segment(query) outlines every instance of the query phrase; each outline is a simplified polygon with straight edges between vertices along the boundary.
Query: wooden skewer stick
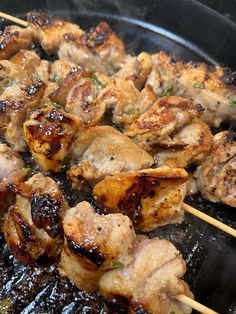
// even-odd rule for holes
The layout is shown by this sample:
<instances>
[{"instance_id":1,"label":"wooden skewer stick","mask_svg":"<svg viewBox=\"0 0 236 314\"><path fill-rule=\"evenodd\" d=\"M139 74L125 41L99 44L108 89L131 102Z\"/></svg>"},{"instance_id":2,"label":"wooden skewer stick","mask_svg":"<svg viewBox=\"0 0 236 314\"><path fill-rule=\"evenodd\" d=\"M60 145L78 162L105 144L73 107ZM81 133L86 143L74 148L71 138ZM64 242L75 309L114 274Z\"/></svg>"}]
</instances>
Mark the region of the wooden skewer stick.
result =
<instances>
[{"instance_id":1,"label":"wooden skewer stick","mask_svg":"<svg viewBox=\"0 0 236 314\"><path fill-rule=\"evenodd\" d=\"M183 203L182 208L186 211L199 218L210 224L227 233L233 236L234 237L236 237L236 230L217 220L202 212L187 204Z\"/></svg>"},{"instance_id":2,"label":"wooden skewer stick","mask_svg":"<svg viewBox=\"0 0 236 314\"><path fill-rule=\"evenodd\" d=\"M181 302L185 304L190 306L193 309L203 314L219 314L219 313L214 311L198 302L186 296L181 294L182 295L175 296L175 300L176 299Z\"/></svg>"},{"instance_id":3,"label":"wooden skewer stick","mask_svg":"<svg viewBox=\"0 0 236 314\"><path fill-rule=\"evenodd\" d=\"M27 27L28 25L28 23L27 22L23 20L10 15L6 14L2 12L0 12L0 17L5 18L3 19L7 19L13 22L22 26Z\"/></svg>"}]
</instances>

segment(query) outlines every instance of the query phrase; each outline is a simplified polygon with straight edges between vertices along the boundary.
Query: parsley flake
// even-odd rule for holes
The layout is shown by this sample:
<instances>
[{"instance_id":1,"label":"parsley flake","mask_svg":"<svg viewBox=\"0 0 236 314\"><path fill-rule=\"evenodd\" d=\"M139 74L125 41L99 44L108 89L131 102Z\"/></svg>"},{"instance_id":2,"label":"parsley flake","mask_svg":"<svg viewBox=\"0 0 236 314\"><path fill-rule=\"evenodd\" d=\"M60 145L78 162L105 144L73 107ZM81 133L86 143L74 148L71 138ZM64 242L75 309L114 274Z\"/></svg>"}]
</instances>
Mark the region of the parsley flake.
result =
<instances>
[{"instance_id":1,"label":"parsley flake","mask_svg":"<svg viewBox=\"0 0 236 314\"><path fill-rule=\"evenodd\" d=\"M205 89L205 85L202 83L195 83L193 86L194 88L199 89Z\"/></svg>"},{"instance_id":2,"label":"parsley flake","mask_svg":"<svg viewBox=\"0 0 236 314\"><path fill-rule=\"evenodd\" d=\"M93 83L97 89L102 89L106 87L106 85L101 82L97 77L95 73L94 72L91 76L91 79Z\"/></svg>"},{"instance_id":3,"label":"parsley flake","mask_svg":"<svg viewBox=\"0 0 236 314\"><path fill-rule=\"evenodd\" d=\"M122 263L119 261L113 261L112 266L111 264L112 269L116 269L123 268L124 267L123 263Z\"/></svg>"},{"instance_id":4,"label":"parsley flake","mask_svg":"<svg viewBox=\"0 0 236 314\"><path fill-rule=\"evenodd\" d=\"M159 97L168 96L172 93L173 90L173 86L168 86L164 88L159 95Z\"/></svg>"},{"instance_id":5,"label":"parsley flake","mask_svg":"<svg viewBox=\"0 0 236 314\"><path fill-rule=\"evenodd\" d=\"M230 101L229 99L229 106L233 107L236 106L236 100L231 99Z\"/></svg>"}]
</instances>

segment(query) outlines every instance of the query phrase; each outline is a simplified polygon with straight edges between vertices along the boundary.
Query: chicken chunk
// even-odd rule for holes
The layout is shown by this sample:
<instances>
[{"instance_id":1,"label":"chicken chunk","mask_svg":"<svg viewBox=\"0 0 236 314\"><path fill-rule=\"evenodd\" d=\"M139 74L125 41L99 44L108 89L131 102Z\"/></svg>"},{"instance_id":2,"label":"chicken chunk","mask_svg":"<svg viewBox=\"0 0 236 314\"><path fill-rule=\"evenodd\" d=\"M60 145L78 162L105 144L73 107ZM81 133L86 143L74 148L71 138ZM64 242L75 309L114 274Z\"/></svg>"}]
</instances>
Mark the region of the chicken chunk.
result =
<instances>
[{"instance_id":1,"label":"chicken chunk","mask_svg":"<svg viewBox=\"0 0 236 314\"><path fill-rule=\"evenodd\" d=\"M165 146L163 142L157 150L154 158L157 166L165 165L171 167L175 167L186 168L193 164L200 164L205 158L208 152L210 151L213 137L210 130L208 126L205 122L200 119L194 119L194 120L182 128L175 134L171 140L171 142L167 141Z\"/></svg>"},{"instance_id":2,"label":"chicken chunk","mask_svg":"<svg viewBox=\"0 0 236 314\"><path fill-rule=\"evenodd\" d=\"M79 40L74 40L74 39L62 42L58 54L60 59L67 60L73 62L94 72L98 71L104 73L111 75L115 73L120 67L123 60L125 56L125 49L123 43L116 35L110 27L106 22L101 22L94 28L93 28L87 33L80 36Z\"/></svg>"},{"instance_id":3,"label":"chicken chunk","mask_svg":"<svg viewBox=\"0 0 236 314\"><path fill-rule=\"evenodd\" d=\"M33 31L29 28L21 28L17 26L7 26L4 31L0 35L0 60L6 59L10 58L20 50L23 49L29 49L31 46L33 38Z\"/></svg>"},{"instance_id":4,"label":"chicken chunk","mask_svg":"<svg viewBox=\"0 0 236 314\"><path fill-rule=\"evenodd\" d=\"M205 109L203 116L204 121L208 123L211 126L218 126L222 120L229 118L236 118L235 110L234 106L236 101L236 92L235 77L234 73L229 73L224 69L218 66L208 66L204 64L195 64L191 63L185 64L181 62L176 62L170 57L163 52L153 55L153 68L147 80L147 84L151 85L156 93L160 96L164 96L170 94L193 99L196 103L201 103Z\"/></svg>"},{"instance_id":5,"label":"chicken chunk","mask_svg":"<svg viewBox=\"0 0 236 314\"><path fill-rule=\"evenodd\" d=\"M142 52L137 57L133 57L129 55L125 58L121 68L116 74L116 77L124 78L128 80L132 80L134 83L137 89L141 90L144 86L146 82L148 76L152 68L152 59L150 55L148 53Z\"/></svg>"},{"instance_id":6,"label":"chicken chunk","mask_svg":"<svg viewBox=\"0 0 236 314\"><path fill-rule=\"evenodd\" d=\"M128 217L121 214L101 215L97 214L91 205L86 202L81 202L74 208L72 208L67 211L63 220L63 225L65 236L65 241L59 268L61 274L66 276L81 289L89 290L96 290L98 286L98 281L105 270L115 268L118 263L127 264L129 260L129 253L133 246L135 235L132 225Z\"/></svg>"},{"instance_id":7,"label":"chicken chunk","mask_svg":"<svg viewBox=\"0 0 236 314\"><path fill-rule=\"evenodd\" d=\"M33 51L27 50L21 50L11 58L11 62L20 66L28 75L34 81L38 81L36 80L40 79L44 82L47 82L49 78L49 62L46 60L41 60L39 56Z\"/></svg>"},{"instance_id":8,"label":"chicken chunk","mask_svg":"<svg viewBox=\"0 0 236 314\"><path fill-rule=\"evenodd\" d=\"M43 170L60 171L67 156L69 147L74 136L81 126L82 124L81 120L75 116L58 109L51 105L49 105L45 108L34 112L31 116L29 120L25 121L24 126L24 133L26 141L33 156Z\"/></svg>"},{"instance_id":9,"label":"chicken chunk","mask_svg":"<svg viewBox=\"0 0 236 314\"><path fill-rule=\"evenodd\" d=\"M37 260L40 256L45 255L52 257L57 256L60 252L62 245L62 228L61 217L67 208L67 205L56 183L50 178L45 176L40 173L38 173L24 183L9 184L8 187L16 193L16 198L15 205L10 208L6 216L4 227L4 234L8 247L15 258L24 264L28 264Z\"/></svg>"},{"instance_id":10,"label":"chicken chunk","mask_svg":"<svg viewBox=\"0 0 236 314\"><path fill-rule=\"evenodd\" d=\"M27 16L27 20L29 25L30 30L33 32L34 41L40 44L45 51L50 54L57 54L59 48L63 41L71 40L73 37L73 40L78 40L83 33L83 32L78 25L63 21L64 20L57 19L39 10L34 10L29 12Z\"/></svg>"},{"instance_id":11,"label":"chicken chunk","mask_svg":"<svg viewBox=\"0 0 236 314\"><path fill-rule=\"evenodd\" d=\"M153 158L124 135L117 130L109 126L97 126L99 127L94 127L83 130L77 134L73 143L71 146L71 153L75 161L80 163L77 167L77 176L85 178L87 180L94 180L103 178L106 175L111 173L124 171L137 170L150 167L153 163Z\"/></svg>"},{"instance_id":12,"label":"chicken chunk","mask_svg":"<svg viewBox=\"0 0 236 314\"><path fill-rule=\"evenodd\" d=\"M42 96L43 96L45 89L45 84L39 80L35 84L28 86L10 86L4 91L0 97L0 133L4 135L6 140L8 144L14 148L14 150L21 152L26 151L27 147L23 134L23 124L27 117L38 105Z\"/></svg>"},{"instance_id":13,"label":"chicken chunk","mask_svg":"<svg viewBox=\"0 0 236 314\"><path fill-rule=\"evenodd\" d=\"M203 109L201 105L195 103L191 100L185 99L180 97L172 96L167 96L161 98L154 103L151 108L142 114L130 127L125 133L128 136L136 143L146 150L151 151L155 146L163 144L167 144L167 146L171 146L171 137L173 132L177 130L196 117L200 117L202 113Z\"/></svg>"},{"instance_id":14,"label":"chicken chunk","mask_svg":"<svg viewBox=\"0 0 236 314\"><path fill-rule=\"evenodd\" d=\"M198 168L195 174L197 178L197 184L198 188L205 198L213 202L222 202L227 204L233 207L236 207L236 133L225 131L219 133L214 136L213 141L213 146L211 151L208 155L205 160Z\"/></svg>"},{"instance_id":15,"label":"chicken chunk","mask_svg":"<svg viewBox=\"0 0 236 314\"><path fill-rule=\"evenodd\" d=\"M172 243L166 240L157 238L149 239L143 239L142 237L135 247L132 253L132 261L128 266L113 270L107 271L101 278L99 282L100 292L106 297L121 297L127 299L131 312L143 312L151 314L165 314L169 313L184 314L188 314L192 311L190 307L177 301L174 297L180 294L184 294L193 299L193 295L188 286L181 278L186 271L186 266L179 252Z\"/></svg>"},{"instance_id":16,"label":"chicken chunk","mask_svg":"<svg viewBox=\"0 0 236 314\"><path fill-rule=\"evenodd\" d=\"M136 230L145 231L149 231L154 229L159 226L183 221L183 214L182 205L186 190L186 182L188 178L187 172L182 169L176 169L161 168L157 169L146 169L133 172L131 171L107 176L93 188L93 194L104 207L107 213L115 213L119 212L123 214L128 215L133 223Z\"/></svg>"}]
</instances>

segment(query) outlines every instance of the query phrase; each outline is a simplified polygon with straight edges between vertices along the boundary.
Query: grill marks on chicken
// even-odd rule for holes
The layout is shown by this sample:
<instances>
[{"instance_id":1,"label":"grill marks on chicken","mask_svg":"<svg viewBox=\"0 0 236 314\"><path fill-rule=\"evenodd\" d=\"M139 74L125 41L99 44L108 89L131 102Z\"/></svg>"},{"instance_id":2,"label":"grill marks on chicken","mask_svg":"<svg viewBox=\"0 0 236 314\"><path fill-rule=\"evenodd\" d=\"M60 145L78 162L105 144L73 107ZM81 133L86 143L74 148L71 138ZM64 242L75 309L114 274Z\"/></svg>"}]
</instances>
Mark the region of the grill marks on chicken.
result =
<instances>
[{"instance_id":1,"label":"grill marks on chicken","mask_svg":"<svg viewBox=\"0 0 236 314\"><path fill-rule=\"evenodd\" d=\"M206 158L198 168L195 174L197 178L197 185L200 191L205 198L213 202L223 202L231 206L236 207L236 133L225 131L219 133L214 136L213 141L213 146L211 151Z\"/></svg>"},{"instance_id":2,"label":"grill marks on chicken","mask_svg":"<svg viewBox=\"0 0 236 314\"><path fill-rule=\"evenodd\" d=\"M38 173L24 183L9 183L7 187L16 194L16 200L14 205L10 207L5 219L4 230L6 241L11 252L18 260L25 264L31 263L37 260L40 256L45 255L51 257L56 256L60 253L62 240L62 232L61 217L68 207L56 183L50 178Z\"/></svg>"},{"instance_id":3,"label":"grill marks on chicken","mask_svg":"<svg viewBox=\"0 0 236 314\"><path fill-rule=\"evenodd\" d=\"M218 126L222 120L229 118L236 118L235 109L233 105L236 99L236 90L234 76L225 69L218 66L210 67L204 64L195 64L191 63L185 64L181 62L176 62L163 52L161 52L152 56L153 60L153 68L147 80L147 84L151 85L156 93L159 95L166 94L171 94L192 99L197 103L201 103L205 109L203 116L203 120L207 122L210 126Z\"/></svg>"},{"instance_id":4,"label":"grill marks on chicken","mask_svg":"<svg viewBox=\"0 0 236 314\"><path fill-rule=\"evenodd\" d=\"M187 172L182 169L174 169L160 168L158 169L148 169L131 172L127 172L115 174L106 177L94 187L93 194L104 207L107 213L115 213L119 212L123 214L128 215L133 223L136 230L147 232L154 229L159 226L179 222L183 220L183 211L181 208L184 197L185 197L186 187L185 183L188 178Z\"/></svg>"},{"instance_id":5,"label":"grill marks on chicken","mask_svg":"<svg viewBox=\"0 0 236 314\"><path fill-rule=\"evenodd\" d=\"M84 178L87 180L97 180L101 179L106 175L111 173L136 170L150 167L154 162L152 157L119 131L109 126L98 126L85 129L78 132L72 145L71 146L71 154L74 160L80 163L76 167L71 169L70 175L79 178Z\"/></svg>"},{"instance_id":6,"label":"grill marks on chicken","mask_svg":"<svg viewBox=\"0 0 236 314\"><path fill-rule=\"evenodd\" d=\"M193 297L186 283L180 279L184 274L186 270L185 264L180 254L170 242L165 240L156 239L148 239L143 236L136 236L133 230L132 224L128 217L121 214L98 215L88 202L81 202L74 208L68 210L63 220L63 226L65 234L65 240L59 267L60 274L66 276L80 288L90 291L98 289L107 297L121 296L127 300L130 306L130 311L140 307L149 313L169 313L174 310L177 313L191 313L191 309L187 306L181 304L173 298L176 295L183 293L191 297Z\"/></svg>"},{"instance_id":7,"label":"grill marks on chicken","mask_svg":"<svg viewBox=\"0 0 236 314\"><path fill-rule=\"evenodd\" d=\"M60 171L67 156L70 144L74 136L81 126L82 124L81 120L75 116L67 113L50 105L45 108L34 112L31 116L29 120L25 121L24 126L24 135L30 150L33 156L42 169L45 170Z\"/></svg>"},{"instance_id":8,"label":"grill marks on chicken","mask_svg":"<svg viewBox=\"0 0 236 314\"><path fill-rule=\"evenodd\" d=\"M0 35L0 60L6 59L10 58L20 50L23 49L28 49L31 47L33 38L33 31L29 28L21 28L17 26L7 26L4 31Z\"/></svg>"},{"instance_id":9,"label":"grill marks on chicken","mask_svg":"<svg viewBox=\"0 0 236 314\"><path fill-rule=\"evenodd\" d=\"M69 209L66 213L63 220L63 224L65 239L63 251L61 256L60 271L62 274L68 276L71 281L81 288L89 291L98 289L98 281L105 270L112 269L117 262L127 264L129 252L132 248L135 236L133 228L129 218L120 214L102 215L97 214L91 205L86 202L81 202L74 208Z\"/></svg>"}]
</instances>

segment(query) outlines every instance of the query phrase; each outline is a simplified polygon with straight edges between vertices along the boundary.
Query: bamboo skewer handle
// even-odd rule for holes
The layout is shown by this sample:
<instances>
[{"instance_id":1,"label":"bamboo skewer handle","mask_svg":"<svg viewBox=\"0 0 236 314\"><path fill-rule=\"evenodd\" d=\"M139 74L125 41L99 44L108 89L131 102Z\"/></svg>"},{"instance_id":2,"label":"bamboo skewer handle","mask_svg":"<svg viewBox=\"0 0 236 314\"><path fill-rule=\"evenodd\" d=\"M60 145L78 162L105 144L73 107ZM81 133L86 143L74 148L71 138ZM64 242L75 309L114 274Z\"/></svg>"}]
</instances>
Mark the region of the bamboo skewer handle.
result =
<instances>
[{"instance_id":1,"label":"bamboo skewer handle","mask_svg":"<svg viewBox=\"0 0 236 314\"><path fill-rule=\"evenodd\" d=\"M199 218L214 226L223 231L233 236L234 237L236 237L236 230L217 220L202 212L187 204L183 203L182 208L186 211Z\"/></svg>"},{"instance_id":2,"label":"bamboo skewer handle","mask_svg":"<svg viewBox=\"0 0 236 314\"><path fill-rule=\"evenodd\" d=\"M192 299L188 297L185 295L179 295L174 298L181 302L185 304L190 306L193 309L203 314L218 314L220 313L216 312L213 310Z\"/></svg>"},{"instance_id":3,"label":"bamboo skewer handle","mask_svg":"<svg viewBox=\"0 0 236 314\"><path fill-rule=\"evenodd\" d=\"M0 17L5 18L3 19L7 19L15 23L23 26L26 27L28 26L28 23L27 22L23 20L7 14L2 12L0 12Z\"/></svg>"}]
</instances>

